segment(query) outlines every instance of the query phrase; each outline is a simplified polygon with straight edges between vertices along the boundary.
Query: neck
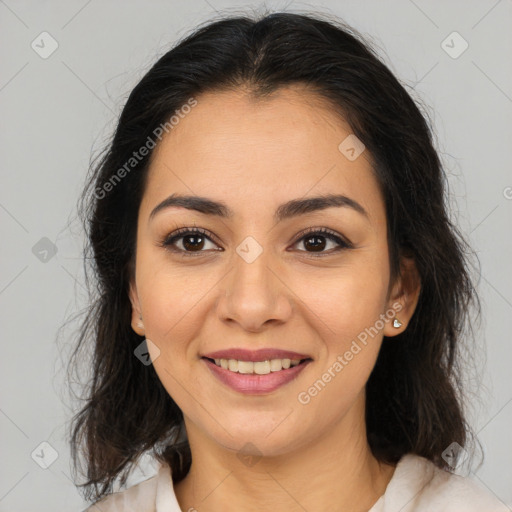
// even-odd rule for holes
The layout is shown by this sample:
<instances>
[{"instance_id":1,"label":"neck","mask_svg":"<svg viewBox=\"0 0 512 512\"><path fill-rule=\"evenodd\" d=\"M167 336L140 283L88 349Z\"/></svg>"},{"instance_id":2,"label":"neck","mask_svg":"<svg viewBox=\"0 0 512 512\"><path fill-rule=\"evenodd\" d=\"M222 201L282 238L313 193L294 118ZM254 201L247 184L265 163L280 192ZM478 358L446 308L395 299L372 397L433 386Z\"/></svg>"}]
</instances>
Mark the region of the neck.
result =
<instances>
[{"instance_id":1,"label":"neck","mask_svg":"<svg viewBox=\"0 0 512 512\"><path fill-rule=\"evenodd\" d=\"M394 471L394 466L381 463L374 458L367 443L364 421L364 400L355 410L363 408L363 415L352 411L331 428L329 432L296 450L280 455L249 460L247 464L242 464L236 451L227 450L204 435L185 419L192 456L192 464L189 472L183 480L174 486L175 493L182 510L198 509L202 512L219 512L227 509L251 511L271 510L275 512L301 512L315 510L342 510L346 512L367 512L384 493Z\"/></svg>"}]
</instances>

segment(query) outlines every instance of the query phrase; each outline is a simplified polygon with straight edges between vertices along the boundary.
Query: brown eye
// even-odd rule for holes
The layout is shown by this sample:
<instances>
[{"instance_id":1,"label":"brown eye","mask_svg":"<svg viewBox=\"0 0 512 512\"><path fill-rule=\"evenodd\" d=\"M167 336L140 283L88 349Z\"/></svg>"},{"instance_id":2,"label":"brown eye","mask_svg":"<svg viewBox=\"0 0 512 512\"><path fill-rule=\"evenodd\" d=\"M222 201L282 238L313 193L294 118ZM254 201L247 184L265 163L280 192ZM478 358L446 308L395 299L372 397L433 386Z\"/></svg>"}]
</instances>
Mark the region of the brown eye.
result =
<instances>
[{"instance_id":1,"label":"brown eye","mask_svg":"<svg viewBox=\"0 0 512 512\"><path fill-rule=\"evenodd\" d=\"M182 243L186 250L195 250L197 249L200 250L204 247L205 243L205 236L201 234L197 235L198 234L192 234L179 237L183 239Z\"/></svg>"},{"instance_id":2,"label":"brown eye","mask_svg":"<svg viewBox=\"0 0 512 512\"><path fill-rule=\"evenodd\" d=\"M190 255L194 253L201 253L212 249L219 250L217 245L207 236L206 231L200 228L185 228L172 233L161 243L162 246L171 251L176 252L180 252L184 254ZM214 247L207 247L209 243Z\"/></svg>"},{"instance_id":3,"label":"brown eye","mask_svg":"<svg viewBox=\"0 0 512 512\"><path fill-rule=\"evenodd\" d=\"M345 249L351 248L352 244L344 240L335 233L325 228L318 229L310 228L306 232L305 236L303 231L300 235L303 235L294 245L302 243L306 250L300 251L303 252L324 254L330 254Z\"/></svg>"},{"instance_id":4,"label":"brown eye","mask_svg":"<svg viewBox=\"0 0 512 512\"><path fill-rule=\"evenodd\" d=\"M212 235L207 234L208 232L200 228L183 228L168 235L160 244L163 247L170 251L188 256L198 255L213 250L217 251L222 250L216 243L212 241ZM346 249L353 248L352 244L345 240L335 233L325 228L309 228L299 234L300 238L293 244L295 246L302 242L304 249L299 251L319 256L328 255Z\"/></svg>"},{"instance_id":5,"label":"brown eye","mask_svg":"<svg viewBox=\"0 0 512 512\"><path fill-rule=\"evenodd\" d=\"M310 248L315 252L320 252L325 249L325 248L327 244L325 240L327 238L323 236L312 235L314 236L308 236L307 238L303 238L304 242L304 247L309 248Z\"/></svg>"}]
</instances>

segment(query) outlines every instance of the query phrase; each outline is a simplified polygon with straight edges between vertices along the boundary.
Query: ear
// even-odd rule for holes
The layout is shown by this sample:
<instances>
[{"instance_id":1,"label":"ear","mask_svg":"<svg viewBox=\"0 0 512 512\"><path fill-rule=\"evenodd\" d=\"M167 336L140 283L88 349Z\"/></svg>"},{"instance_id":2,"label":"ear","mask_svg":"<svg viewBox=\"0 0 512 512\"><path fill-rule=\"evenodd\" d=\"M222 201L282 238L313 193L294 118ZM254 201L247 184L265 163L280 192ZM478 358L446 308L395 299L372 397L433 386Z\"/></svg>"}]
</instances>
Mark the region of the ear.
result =
<instances>
[{"instance_id":1,"label":"ear","mask_svg":"<svg viewBox=\"0 0 512 512\"><path fill-rule=\"evenodd\" d=\"M383 334L387 337L392 337L405 331L412 317L417 305L421 288L421 279L416 267L415 260L411 257L407 257L403 256L400 263L401 275L397 277L390 294L387 306L387 310L395 311L395 315L386 323ZM402 325L399 328L394 326L394 319L398 319Z\"/></svg>"},{"instance_id":2,"label":"ear","mask_svg":"<svg viewBox=\"0 0 512 512\"><path fill-rule=\"evenodd\" d=\"M130 282L129 289L129 295L130 301L132 305L132 309L131 324L132 328L138 335L143 336L145 335L144 327L141 316L141 312L140 303L136 287L134 278L132 278Z\"/></svg>"}]
</instances>

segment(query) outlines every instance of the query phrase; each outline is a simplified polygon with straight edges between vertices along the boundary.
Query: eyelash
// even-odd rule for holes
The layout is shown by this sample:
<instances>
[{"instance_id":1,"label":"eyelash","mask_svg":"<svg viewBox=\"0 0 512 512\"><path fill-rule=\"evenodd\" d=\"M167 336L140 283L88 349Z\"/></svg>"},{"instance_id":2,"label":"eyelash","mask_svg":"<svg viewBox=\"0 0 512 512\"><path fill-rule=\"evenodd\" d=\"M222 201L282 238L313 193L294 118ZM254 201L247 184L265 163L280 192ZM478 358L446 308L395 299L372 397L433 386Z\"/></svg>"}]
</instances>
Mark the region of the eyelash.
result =
<instances>
[{"instance_id":1,"label":"eyelash","mask_svg":"<svg viewBox=\"0 0 512 512\"><path fill-rule=\"evenodd\" d=\"M301 251L313 257L323 257L344 250L353 248L353 245L348 241L343 239L334 232L326 228L308 228L299 232L295 241L292 245L293 246L300 242L309 236L310 238L314 235L318 235L322 237L330 239L340 246L330 252L321 252L317 253L308 251ZM175 231L165 237L158 245L174 253L180 253L186 257L190 256L195 257L207 251L202 250L196 251L187 251L173 247L174 243L178 240L183 238L188 235L198 234L202 234L212 242L217 243L211 238L215 238L211 233L201 228L193 227L195 228L182 228Z\"/></svg>"}]
</instances>

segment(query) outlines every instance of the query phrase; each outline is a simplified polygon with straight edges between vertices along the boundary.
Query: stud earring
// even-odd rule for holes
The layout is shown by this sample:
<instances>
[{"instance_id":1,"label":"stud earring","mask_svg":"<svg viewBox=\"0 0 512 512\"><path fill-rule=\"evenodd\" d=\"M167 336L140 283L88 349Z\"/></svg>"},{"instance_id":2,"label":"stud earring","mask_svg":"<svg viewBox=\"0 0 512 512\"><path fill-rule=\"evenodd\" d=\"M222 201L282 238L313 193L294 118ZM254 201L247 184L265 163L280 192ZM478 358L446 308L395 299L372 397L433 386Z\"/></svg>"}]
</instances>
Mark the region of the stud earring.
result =
<instances>
[{"instance_id":1,"label":"stud earring","mask_svg":"<svg viewBox=\"0 0 512 512\"><path fill-rule=\"evenodd\" d=\"M393 322L393 327L398 328L400 328L402 326L402 322L397 318L395 318Z\"/></svg>"}]
</instances>

